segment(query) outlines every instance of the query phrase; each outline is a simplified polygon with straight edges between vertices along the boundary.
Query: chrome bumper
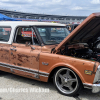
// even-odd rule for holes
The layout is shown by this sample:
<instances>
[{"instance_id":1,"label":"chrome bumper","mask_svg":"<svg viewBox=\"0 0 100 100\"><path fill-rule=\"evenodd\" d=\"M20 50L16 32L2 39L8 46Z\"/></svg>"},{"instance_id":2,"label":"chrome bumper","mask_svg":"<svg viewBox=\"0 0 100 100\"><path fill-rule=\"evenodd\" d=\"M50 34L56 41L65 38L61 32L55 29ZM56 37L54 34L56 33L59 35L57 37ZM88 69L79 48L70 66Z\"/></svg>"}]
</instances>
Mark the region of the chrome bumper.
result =
<instances>
[{"instance_id":1,"label":"chrome bumper","mask_svg":"<svg viewBox=\"0 0 100 100\"><path fill-rule=\"evenodd\" d=\"M93 84L89 84L91 85L87 84L92 88L92 93L98 93L100 90L100 65L99 65L96 72L94 79Z\"/></svg>"},{"instance_id":2,"label":"chrome bumper","mask_svg":"<svg viewBox=\"0 0 100 100\"><path fill-rule=\"evenodd\" d=\"M100 92L100 65L99 65L96 72L94 79L93 84L89 84L83 83L84 87L85 88L92 89L92 93L96 93Z\"/></svg>"},{"instance_id":3,"label":"chrome bumper","mask_svg":"<svg viewBox=\"0 0 100 100\"><path fill-rule=\"evenodd\" d=\"M100 83L98 84L87 84L83 83L84 87L85 88L92 89L92 93L96 93L100 92Z\"/></svg>"}]
</instances>

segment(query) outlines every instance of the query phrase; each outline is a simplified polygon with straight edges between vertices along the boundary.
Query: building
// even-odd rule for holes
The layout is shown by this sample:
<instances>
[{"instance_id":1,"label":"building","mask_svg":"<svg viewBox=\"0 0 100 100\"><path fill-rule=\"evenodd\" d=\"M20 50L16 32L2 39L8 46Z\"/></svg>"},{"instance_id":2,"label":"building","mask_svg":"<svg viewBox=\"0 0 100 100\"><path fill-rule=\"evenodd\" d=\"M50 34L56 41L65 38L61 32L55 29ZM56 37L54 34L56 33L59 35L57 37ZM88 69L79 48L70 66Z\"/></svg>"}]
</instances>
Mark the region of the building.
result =
<instances>
[{"instance_id":1,"label":"building","mask_svg":"<svg viewBox=\"0 0 100 100\"><path fill-rule=\"evenodd\" d=\"M40 21L45 21L50 22L48 21L53 22L57 22L67 24L79 24L88 16L70 16L56 15L42 14L29 13L16 11L1 9L0 8L0 13L12 18L22 19L25 20Z\"/></svg>"}]
</instances>

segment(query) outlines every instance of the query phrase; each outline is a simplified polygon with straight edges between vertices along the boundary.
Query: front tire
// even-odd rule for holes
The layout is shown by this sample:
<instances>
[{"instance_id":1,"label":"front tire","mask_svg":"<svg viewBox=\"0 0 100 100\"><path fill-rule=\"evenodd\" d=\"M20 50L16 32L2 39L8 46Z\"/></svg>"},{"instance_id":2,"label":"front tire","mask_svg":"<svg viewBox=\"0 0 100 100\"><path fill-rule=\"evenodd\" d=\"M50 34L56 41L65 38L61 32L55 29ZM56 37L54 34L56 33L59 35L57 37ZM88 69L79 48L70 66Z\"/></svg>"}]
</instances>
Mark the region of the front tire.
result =
<instances>
[{"instance_id":1,"label":"front tire","mask_svg":"<svg viewBox=\"0 0 100 100\"><path fill-rule=\"evenodd\" d=\"M77 94L81 88L82 85L80 80L78 76L77 76L75 72L68 68L62 68L58 69L54 75L53 82L54 80L54 84L59 92L64 95L71 96L73 96Z\"/></svg>"}]
</instances>

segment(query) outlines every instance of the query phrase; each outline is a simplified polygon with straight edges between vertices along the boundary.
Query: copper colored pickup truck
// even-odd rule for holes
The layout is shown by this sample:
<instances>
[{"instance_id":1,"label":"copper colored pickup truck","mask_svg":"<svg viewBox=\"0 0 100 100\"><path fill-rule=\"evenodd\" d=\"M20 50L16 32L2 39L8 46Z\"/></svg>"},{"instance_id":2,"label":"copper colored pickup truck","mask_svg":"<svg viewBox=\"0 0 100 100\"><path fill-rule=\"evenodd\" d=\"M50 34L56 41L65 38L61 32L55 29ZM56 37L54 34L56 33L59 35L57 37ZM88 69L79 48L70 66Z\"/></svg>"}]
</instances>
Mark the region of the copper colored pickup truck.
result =
<instances>
[{"instance_id":1,"label":"copper colored pickup truck","mask_svg":"<svg viewBox=\"0 0 100 100\"><path fill-rule=\"evenodd\" d=\"M77 27L69 34L69 31L67 30L65 25L56 23L33 22L11 21L0 22L0 70L22 76L34 79L41 81L47 82L52 78L53 78L54 84L59 92L65 95L71 96L77 94L81 88L82 87L86 88L91 89L93 93L96 93L100 91L100 54L98 48L95 48L94 44L96 40L100 35L100 13L93 13L88 17ZM27 29L27 27L30 31L32 36L23 36L23 29ZM25 34L27 34L26 32L25 30Z\"/></svg>"}]
</instances>

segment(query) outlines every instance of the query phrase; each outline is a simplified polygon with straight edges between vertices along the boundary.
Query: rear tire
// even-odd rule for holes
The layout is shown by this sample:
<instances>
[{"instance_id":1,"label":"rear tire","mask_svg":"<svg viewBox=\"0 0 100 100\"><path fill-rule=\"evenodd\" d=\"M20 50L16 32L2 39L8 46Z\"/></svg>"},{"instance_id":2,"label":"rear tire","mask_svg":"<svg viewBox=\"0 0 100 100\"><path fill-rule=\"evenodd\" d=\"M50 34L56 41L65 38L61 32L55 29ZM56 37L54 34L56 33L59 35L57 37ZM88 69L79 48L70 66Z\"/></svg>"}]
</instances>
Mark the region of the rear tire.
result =
<instances>
[{"instance_id":1,"label":"rear tire","mask_svg":"<svg viewBox=\"0 0 100 100\"><path fill-rule=\"evenodd\" d=\"M59 69L58 69L54 75L53 80L55 86L60 93L64 95L71 96L76 96L74 95L78 94L79 90L81 90L82 85L81 81L75 72L68 68L61 68Z\"/></svg>"}]
</instances>

